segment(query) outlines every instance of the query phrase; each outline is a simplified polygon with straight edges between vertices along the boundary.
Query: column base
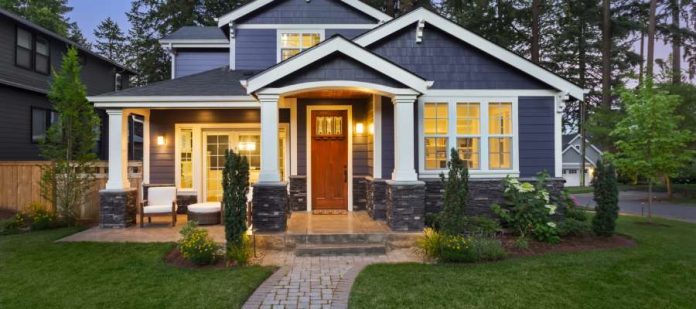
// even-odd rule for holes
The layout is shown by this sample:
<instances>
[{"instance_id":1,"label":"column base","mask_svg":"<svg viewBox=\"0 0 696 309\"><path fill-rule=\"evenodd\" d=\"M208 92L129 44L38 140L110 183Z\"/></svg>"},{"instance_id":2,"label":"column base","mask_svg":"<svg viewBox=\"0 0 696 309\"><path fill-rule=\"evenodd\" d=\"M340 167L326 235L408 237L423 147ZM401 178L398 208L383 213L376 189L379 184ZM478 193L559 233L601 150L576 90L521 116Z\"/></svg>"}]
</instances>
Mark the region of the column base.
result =
<instances>
[{"instance_id":1,"label":"column base","mask_svg":"<svg viewBox=\"0 0 696 309\"><path fill-rule=\"evenodd\" d=\"M289 183L289 199L290 209L293 211L307 211L307 180L306 176L290 176Z\"/></svg>"},{"instance_id":2,"label":"column base","mask_svg":"<svg viewBox=\"0 0 696 309\"><path fill-rule=\"evenodd\" d=\"M387 187L385 179L368 179L367 184L367 209L368 213L372 219L377 220L386 220L387 198Z\"/></svg>"},{"instance_id":3,"label":"column base","mask_svg":"<svg viewBox=\"0 0 696 309\"><path fill-rule=\"evenodd\" d=\"M136 224L137 205L137 189L122 189L120 190L103 190L99 191L100 197L100 228L125 228Z\"/></svg>"},{"instance_id":4,"label":"column base","mask_svg":"<svg viewBox=\"0 0 696 309\"><path fill-rule=\"evenodd\" d=\"M252 220L254 229L260 232L281 232L286 230L288 209L288 201L287 184L283 182L266 183L260 182L253 185L252 208Z\"/></svg>"},{"instance_id":5,"label":"column base","mask_svg":"<svg viewBox=\"0 0 696 309\"><path fill-rule=\"evenodd\" d=\"M395 231L421 231L424 227L425 217L425 183L421 181L411 181L407 182L399 181L386 181L387 193L387 198L386 217L388 226Z\"/></svg>"}]
</instances>

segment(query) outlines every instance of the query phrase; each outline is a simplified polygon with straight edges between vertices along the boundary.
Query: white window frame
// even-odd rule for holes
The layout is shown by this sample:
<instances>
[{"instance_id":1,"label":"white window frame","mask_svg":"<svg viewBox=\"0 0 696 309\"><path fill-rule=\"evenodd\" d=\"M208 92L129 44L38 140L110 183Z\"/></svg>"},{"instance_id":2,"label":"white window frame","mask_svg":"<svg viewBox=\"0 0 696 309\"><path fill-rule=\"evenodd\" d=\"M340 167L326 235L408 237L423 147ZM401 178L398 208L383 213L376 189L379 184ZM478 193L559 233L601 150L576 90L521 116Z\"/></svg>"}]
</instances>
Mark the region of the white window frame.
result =
<instances>
[{"instance_id":1,"label":"white window frame","mask_svg":"<svg viewBox=\"0 0 696 309\"><path fill-rule=\"evenodd\" d=\"M424 109L425 103L431 103L444 102L448 103L448 156L451 149L457 147L456 140L459 137L467 137L470 135L457 135L457 114L456 112L457 103L479 103L480 133L477 137L480 138L479 143L479 169L472 169L469 171L472 178L501 178L506 176L519 177L519 129L518 96L488 96L484 95L480 96L446 96L425 95L418 98L418 167L420 178L438 178L440 173L446 172L446 169L425 169L424 117ZM489 134L488 122L489 110L489 103L498 103L508 102L512 104L512 144L511 155L512 165L510 169L490 169L489 162L489 152L488 143L489 137L497 136Z\"/></svg>"},{"instance_id":2,"label":"white window frame","mask_svg":"<svg viewBox=\"0 0 696 309\"><path fill-rule=\"evenodd\" d=\"M323 42L325 38L325 29L277 29L277 43L276 45L277 63L280 63L282 60L282 55L281 51L282 49L281 44L281 40L282 34L299 34L301 38L302 34L318 33L320 37L319 43ZM306 49L300 46L300 53Z\"/></svg>"},{"instance_id":3,"label":"white window frame","mask_svg":"<svg viewBox=\"0 0 696 309\"><path fill-rule=\"evenodd\" d=\"M455 132L454 133L454 148L458 150L458 138L467 138L478 139L478 153L479 151L478 160L478 168L474 169L470 169L470 171L478 170L482 170L481 160L482 136L484 127L482 129L481 122L482 106L481 102L473 101L458 101L454 104L450 104L449 108L453 110L455 114L453 118L455 122L454 127ZM478 134L460 134L457 132L458 118L458 113L457 109L459 104L477 104L479 111L479 119L478 127L479 125L479 130ZM449 157L449 150L448 155Z\"/></svg>"}]
</instances>

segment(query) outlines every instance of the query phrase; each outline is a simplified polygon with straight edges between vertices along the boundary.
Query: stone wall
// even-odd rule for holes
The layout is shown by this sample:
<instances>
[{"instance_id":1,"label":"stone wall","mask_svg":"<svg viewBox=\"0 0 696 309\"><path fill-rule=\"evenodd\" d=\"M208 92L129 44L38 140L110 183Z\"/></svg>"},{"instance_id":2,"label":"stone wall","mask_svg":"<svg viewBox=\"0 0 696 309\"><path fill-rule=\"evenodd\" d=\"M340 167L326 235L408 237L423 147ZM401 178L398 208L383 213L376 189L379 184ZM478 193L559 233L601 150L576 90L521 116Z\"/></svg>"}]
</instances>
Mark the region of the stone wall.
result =
<instances>
[{"instance_id":1,"label":"stone wall","mask_svg":"<svg viewBox=\"0 0 696 309\"><path fill-rule=\"evenodd\" d=\"M289 183L289 198L290 210L295 211L306 211L307 207L307 180L306 176L290 176Z\"/></svg>"},{"instance_id":2,"label":"stone wall","mask_svg":"<svg viewBox=\"0 0 696 309\"><path fill-rule=\"evenodd\" d=\"M388 226L395 231L420 231L424 228L425 214L425 183L420 181L408 182L387 181L387 199L386 218Z\"/></svg>"},{"instance_id":3,"label":"stone wall","mask_svg":"<svg viewBox=\"0 0 696 309\"><path fill-rule=\"evenodd\" d=\"M271 184L263 183L258 183L253 186L252 209L252 218L254 229L260 232L281 232L286 230L286 224L289 207L287 189L286 183L275 183Z\"/></svg>"},{"instance_id":4,"label":"stone wall","mask_svg":"<svg viewBox=\"0 0 696 309\"><path fill-rule=\"evenodd\" d=\"M371 218L375 220L386 220L387 196L387 189L386 180L382 179L374 179L367 177L366 180L366 187L367 191L366 193L367 199L366 208Z\"/></svg>"},{"instance_id":5,"label":"stone wall","mask_svg":"<svg viewBox=\"0 0 696 309\"><path fill-rule=\"evenodd\" d=\"M124 190L102 190L99 192L100 198L100 227L105 228L125 228L134 225L136 222L137 206L137 189L126 189Z\"/></svg>"},{"instance_id":6,"label":"stone wall","mask_svg":"<svg viewBox=\"0 0 696 309\"><path fill-rule=\"evenodd\" d=\"M353 179L353 193L352 191L353 197L353 210L356 211L367 210L367 198L368 200L367 194L368 190L367 185L367 178L370 176L354 176Z\"/></svg>"}]
</instances>

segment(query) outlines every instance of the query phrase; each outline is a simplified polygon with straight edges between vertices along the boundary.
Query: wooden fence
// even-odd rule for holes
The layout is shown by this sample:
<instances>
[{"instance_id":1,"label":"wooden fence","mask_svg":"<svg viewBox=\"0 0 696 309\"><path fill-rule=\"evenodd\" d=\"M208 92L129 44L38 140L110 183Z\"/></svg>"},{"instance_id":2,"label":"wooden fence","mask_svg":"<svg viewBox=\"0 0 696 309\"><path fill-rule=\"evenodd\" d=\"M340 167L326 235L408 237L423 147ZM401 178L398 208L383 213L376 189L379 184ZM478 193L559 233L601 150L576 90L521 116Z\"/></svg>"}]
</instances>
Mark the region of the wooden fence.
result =
<instances>
[{"instance_id":1,"label":"wooden fence","mask_svg":"<svg viewBox=\"0 0 696 309\"><path fill-rule=\"evenodd\" d=\"M41 197L40 181L42 167L50 163L44 161L6 161L0 163L0 209L15 211L27 211L32 203L36 203L41 205L47 209L52 209L52 205L46 200ZM100 207L99 198L99 190L104 189L107 179L107 162L101 161L96 164L97 172L95 176L94 186L91 191L84 193L87 195L86 202L77 209L78 215L80 220L89 221L97 221L99 217L99 211ZM130 181L131 187L141 190L142 178L142 162L138 161L131 161L128 165L128 176Z\"/></svg>"}]
</instances>

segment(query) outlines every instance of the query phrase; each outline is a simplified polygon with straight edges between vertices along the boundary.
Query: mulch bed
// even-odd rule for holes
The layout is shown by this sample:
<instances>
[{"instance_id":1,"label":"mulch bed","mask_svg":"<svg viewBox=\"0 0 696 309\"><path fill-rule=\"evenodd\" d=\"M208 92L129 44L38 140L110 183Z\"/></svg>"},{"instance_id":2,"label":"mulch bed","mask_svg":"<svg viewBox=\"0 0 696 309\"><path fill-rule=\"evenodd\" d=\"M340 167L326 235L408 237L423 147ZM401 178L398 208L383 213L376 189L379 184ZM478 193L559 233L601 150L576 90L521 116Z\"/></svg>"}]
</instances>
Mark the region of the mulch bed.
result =
<instances>
[{"instance_id":1,"label":"mulch bed","mask_svg":"<svg viewBox=\"0 0 696 309\"><path fill-rule=\"evenodd\" d=\"M177 248L174 248L166 255L164 259L167 264L178 268L195 269L220 269L225 268L232 267L234 266L228 266L225 260L221 259L215 263L210 265L197 265L185 259L181 253Z\"/></svg>"},{"instance_id":2,"label":"mulch bed","mask_svg":"<svg viewBox=\"0 0 696 309\"><path fill-rule=\"evenodd\" d=\"M8 219L13 217L16 215L16 211L4 209L0 209L0 219Z\"/></svg>"},{"instance_id":3,"label":"mulch bed","mask_svg":"<svg viewBox=\"0 0 696 309\"><path fill-rule=\"evenodd\" d=\"M519 248L515 246L516 237L510 235L506 235L501 238L503 246L508 254L513 257L518 256L530 256L541 255L549 253L573 252L599 250L605 249L626 248L635 247L637 244L634 239L624 235L615 235L611 237L584 236L566 237L562 239L560 243L556 244L552 244L544 243L532 240L528 240L528 248Z\"/></svg>"}]
</instances>

